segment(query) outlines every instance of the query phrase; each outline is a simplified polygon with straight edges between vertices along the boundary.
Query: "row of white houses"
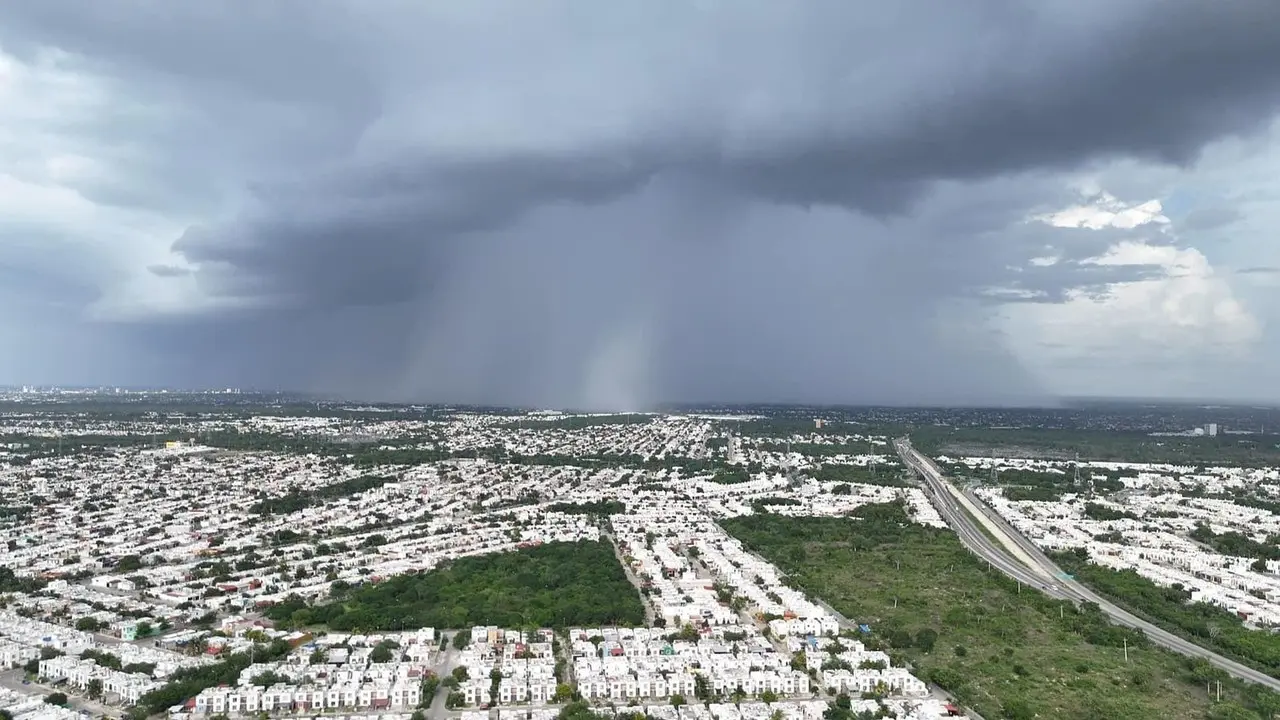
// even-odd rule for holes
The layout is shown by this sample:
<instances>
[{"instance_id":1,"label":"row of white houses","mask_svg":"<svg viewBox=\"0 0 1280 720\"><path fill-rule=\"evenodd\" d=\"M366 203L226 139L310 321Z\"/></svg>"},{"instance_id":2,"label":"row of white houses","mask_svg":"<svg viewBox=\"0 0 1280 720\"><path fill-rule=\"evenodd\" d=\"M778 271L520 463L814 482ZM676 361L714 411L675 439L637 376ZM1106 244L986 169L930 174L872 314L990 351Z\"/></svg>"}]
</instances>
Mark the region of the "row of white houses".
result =
<instances>
[{"instance_id":1,"label":"row of white houses","mask_svg":"<svg viewBox=\"0 0 1280 720\"><path fill-rule=\"evenodd\" d=\"M86 689L93 680L100 680L104 694L118 696L122 704L133 705L146 693L163 685L151 676L138 673L128 673L104 667L89 659L81 659L69 656L60 656L39 662L39 675L52 683L65 681L70 685L81 690Z\"/></svg>"},{"instance_id":2,"label":"row of white houses","mask_svg":"<svg viewBox=\"0 0 1280 720\"><path fill-rule=\"evenodd\" d=\"M266 688L256 687L217 687L204 690L191 701L191 709L198 714L222 714L285 711L307 711L333 709L409 709L417 707L421 699L421 684L416 682L398 682L393 684L377 683L364 683L324 687L277 685Z\"/></svg>"}]
</instances>

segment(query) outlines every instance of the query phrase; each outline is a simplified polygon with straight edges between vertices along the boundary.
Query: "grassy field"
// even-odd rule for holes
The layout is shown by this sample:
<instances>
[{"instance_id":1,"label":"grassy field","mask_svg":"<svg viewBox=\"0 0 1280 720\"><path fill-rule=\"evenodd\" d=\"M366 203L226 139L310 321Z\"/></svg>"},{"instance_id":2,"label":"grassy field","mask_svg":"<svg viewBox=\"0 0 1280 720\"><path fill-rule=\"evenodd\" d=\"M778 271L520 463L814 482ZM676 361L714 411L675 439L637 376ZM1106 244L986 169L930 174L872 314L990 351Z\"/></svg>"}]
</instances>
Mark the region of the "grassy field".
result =
<instances>
[{"instance_id":1,"label":"grassy field","mask_svg":"<svg viewBox=\"0 0 1280 720\"><path fill-rule=\"evenodd\" d=\"M1272 718L1274 695L1243 687L1212 668L1150 646L1141 635L1109 625L1101 614L1054 601L1037 592L1023 589L969 554L951 532L908 524L895 506L875 506L861 518L788 518L771 514L726 520L723 527L784 570L795 585L830 604L853 621L872 625L871 644L880 644L913 665L920 676L933 681L988 718L1174 719L1187 718ZM918 648L911 639L927 628L938 632L931 651ZM1207 696L1206 685L1222 679L1223 703Z\"/></svg>"}]
</instances>

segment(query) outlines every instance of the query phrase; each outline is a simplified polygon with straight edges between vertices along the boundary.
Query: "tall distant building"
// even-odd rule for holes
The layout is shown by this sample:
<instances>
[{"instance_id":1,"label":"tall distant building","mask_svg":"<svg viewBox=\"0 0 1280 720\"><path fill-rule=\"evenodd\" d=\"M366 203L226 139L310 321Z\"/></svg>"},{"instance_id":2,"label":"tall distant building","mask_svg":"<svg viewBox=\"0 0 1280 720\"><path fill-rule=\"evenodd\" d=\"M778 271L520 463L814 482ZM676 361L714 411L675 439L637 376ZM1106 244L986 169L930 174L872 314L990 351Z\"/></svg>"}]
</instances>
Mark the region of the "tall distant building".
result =
<instances>
[{"instance_id":1,"label":"tall distant building","mask_svg":"<svg viewBox=\"0 0 1280 720\"><path fill-rule=\"evenodd\" d=\"M824 423L823 419L818 418L814 419L814 423L815 429L821 429Z\"/></svg>"},{"instance_id":2,"label":"tall distant building","mask_svg":"<svg viewBox=\"0 0 1280 720\"><path fill-rule=\"evenodd\" d=\"M1208 436L1213 437L1218 435L1218 427L1217 423L1209 423L1205 425L1205 434Z\"/></svg>"}]
</instances>

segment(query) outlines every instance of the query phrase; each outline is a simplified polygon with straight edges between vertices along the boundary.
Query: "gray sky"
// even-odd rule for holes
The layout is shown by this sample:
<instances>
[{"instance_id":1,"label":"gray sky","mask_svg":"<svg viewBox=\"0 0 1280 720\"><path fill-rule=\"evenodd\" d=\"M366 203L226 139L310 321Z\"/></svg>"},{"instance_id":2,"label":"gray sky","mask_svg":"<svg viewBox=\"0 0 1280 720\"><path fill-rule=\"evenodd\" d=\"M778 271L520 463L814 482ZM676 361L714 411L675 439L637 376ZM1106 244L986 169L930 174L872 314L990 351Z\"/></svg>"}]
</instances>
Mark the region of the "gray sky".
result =
<instances>
[{"instance_id":1,"label":"gray sky","mask_svg":"<svg viewBox=\"0 0 1280 720\"><path fill-rule=\"evenodd\" d=\"M680 0L407 2L403 0L275 0L271 2L177 3L166 0L43 0L0 7L0 382L278 387L376 398L635 408L659 401L1024 403L1072 394L1280 399L1275 319L1280 319L1280 175L1280 4L1270 0L1084 0L860 1Z\"/></svg>"}]
</instances>

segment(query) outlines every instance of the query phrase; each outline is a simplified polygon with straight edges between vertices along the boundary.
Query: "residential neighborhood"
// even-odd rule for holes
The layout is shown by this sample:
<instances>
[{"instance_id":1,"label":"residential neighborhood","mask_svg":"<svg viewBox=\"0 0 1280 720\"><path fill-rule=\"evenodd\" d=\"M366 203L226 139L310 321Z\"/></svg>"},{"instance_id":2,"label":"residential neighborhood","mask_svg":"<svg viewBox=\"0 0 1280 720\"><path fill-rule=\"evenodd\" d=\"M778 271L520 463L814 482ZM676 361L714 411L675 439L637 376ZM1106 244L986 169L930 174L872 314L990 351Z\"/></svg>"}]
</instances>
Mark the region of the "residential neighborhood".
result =
<instances>
[{"instance_id":1,"label":"residential neighborhood","mask_svg":"<svg viewBox=\"0 0 1280 720\"><path fill-rule=\"evenodd\" d=\"M1280 469L1104 462L1080 463L1078 484L1074 462L1042 460L968 457L953 460L963 473L976 480L1006 479L995 484L974 484L972 492L1033 542L1047 551L1083 550L1092 563L1117 570L1131 570L1161 586L1183 590L1191 601L1218 606L1239 616L1247 625L1264 628L1280 627L1280 552L1275 551L1275 539L1280 535ZM1019 473L1058 479L1078 486L1042 499L1026 499L1028 486L1019 485Z\"/></svg>"},{"instance_id":2,"label":"residential neighborhood","mask_svg":"<svg viewBox=\"0 0 1280 720\"><path fill-rule=\"evenodd\" d=\"M855 626L788 584L778 570L719 528L716 519L769 512L792 516L841 516L862 505L900 501L918 523L940 528L943 522L918 488L910 486L883 436L825 433L818 437L741 436L732 427L753 417L453 413L439 419L384 418L354 409L359 418L256 414L50 419L40 414L2 418L0 432L28 441L6 443L0 475L4 506L16 513L0 562L10 572L0 613L0 664L24 675L32 698L52 688L115 715L143 712L155 696L244 656L250 664L164 709L169 716L252 716L313 711L444 716L558 707L573 699L604 706L655 705L691 718L729 698L744 718L773 703L787 716L806 717L813 701L848 692L869 708L895 708L900 717L931 718L947 714L947 700L882 653L863 646ZM549 627L455 626L372 633L273 620L282 607L322 606L329 597L451 567L464 560L579 542L606 542L642 608L641 624ZM821 467L851 474L852 483L817 473ZM823 443L823 456L791 445Z\"/></svg>"},{"instance_id":3,"label":"residential neighborhood","mask_svg":"<svg viewBox=\"0 0 1280 720\"><path fill-rule=\"evenodd\" d=\"M396 410L351 405L338 412L194 411L115 414L36 412L0 416L0 521L7 537L0 555L0 706L16 718L107 717L231 718L323 715L404 720L551 719L576 702L609 714L644 713L655 718L817 718L840 699L839 712L928 720L964 712L941 684L957 682L944 672L918 673L903 647L933 649L935 629L880 625L880 612L843 615L737 533L743 520L857 522L863 509L889 508L922 532L946 532L940 509L901 463L888 436L829 419L775 419L743 413L633 414ZM1268 628L1280 620L1280 556L1258 550L1280 532L1280 517L1267 505L1280 474L1273 469L939 456L970 494L1050 553L1081 552L1091 567L1128 570L1236 614L1251 627Z\"/></svg>"}]
</instances>

